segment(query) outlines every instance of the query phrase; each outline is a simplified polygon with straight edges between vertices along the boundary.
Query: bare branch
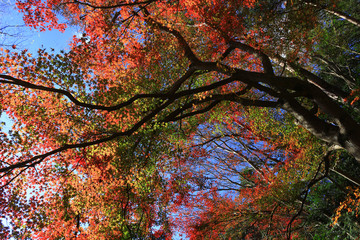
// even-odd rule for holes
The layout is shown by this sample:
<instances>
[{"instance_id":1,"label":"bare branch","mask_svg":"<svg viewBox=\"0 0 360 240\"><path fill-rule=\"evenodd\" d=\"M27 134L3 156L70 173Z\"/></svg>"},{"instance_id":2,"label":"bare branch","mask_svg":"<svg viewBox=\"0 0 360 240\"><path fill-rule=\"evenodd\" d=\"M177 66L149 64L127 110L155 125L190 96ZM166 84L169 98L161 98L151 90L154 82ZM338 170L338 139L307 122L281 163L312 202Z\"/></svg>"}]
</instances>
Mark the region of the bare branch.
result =
<instances>
[{"instance_id":1,"label":"bare branch","mask_svg":"<svg viewBox=\"0 0 360 240\"><path fill-rule=\"evenodd\" d=\"M347 21L352 24L353 24L358 27L360 27L360 20L348 15L345 13L341 11L334 9L329 9L325 7L321 6L318 5L312 2L308 1L304 1L305 3L306 4L317 8L322 9L327 12L342 19Z\"/></svg>"}]
</instances>

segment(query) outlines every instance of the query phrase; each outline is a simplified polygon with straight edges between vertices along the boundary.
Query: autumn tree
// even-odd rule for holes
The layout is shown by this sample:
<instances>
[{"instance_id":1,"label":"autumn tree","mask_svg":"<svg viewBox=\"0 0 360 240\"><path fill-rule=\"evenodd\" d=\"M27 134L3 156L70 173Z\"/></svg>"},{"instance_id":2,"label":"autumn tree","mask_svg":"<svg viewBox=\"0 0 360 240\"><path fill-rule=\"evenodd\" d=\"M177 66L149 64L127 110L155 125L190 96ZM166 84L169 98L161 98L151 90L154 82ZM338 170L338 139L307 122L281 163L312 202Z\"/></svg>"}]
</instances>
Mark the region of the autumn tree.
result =
<instances>
[{"instance_id":1,"label":"autumn tree","mask_svg":"<svg viewBox=\"0 0 360 240\"><path fill-rule=\"evenodd\" d=\"M187 176L172 172L178 162L174 160L190 135L204 127L214 118L223 119L231 106L279 110L278 124L284 120L281 116L285 111L293 116L292 120L307 130L314 148L326 152L342 149L360 161L360 127L357 115L358 79L350 79L350 87L340 88L338 82L331 81L322 73L318 74L314 59L324 51L318 44L328 32L324 31L324 14L343 19L351 32L358 32L357 18L346 14L343 4L336 4L332 1L209 1L205 0L185 1L72 1L51 1L18 1L17 5L27 25L42 31L54 29L64 30L68 24L76 25L83 31L82 37L74 37L70 45L71 51L55 53L40 49L36 57L26 51L3 51L1 57L1 109L15 121L11 134L2 134L1 152L2 210L16 219L26 216L34 222L17 221L15 225L22 237L33 235L47 240L50 236L86 238L91 235L106 239L108 233L125 238L170 236L171 230L167 210L170 205L183 202L191 185L186 184ZM250 161L257 172L247 180L261 182L261 172L266 175L263 168L276 166L281 159L282 152L257 146L254 141L263 141L249 138L245 141L252 154L260 154L255 162ZM315 169L324 167L322 158L296 158L298 152L306 151L301 146L300 150L290 149L287 161L291 164L302 164L313 167L312 173L305 179L310 183L318 177ZM340 46L356 53L357 43ZM252 118L242 118L243 110L236 113L235 121ZM309 186L302 182L296 190L300 193ZM58 21L58 14L67 19L67 23ZM31 200L25 197L28 191L34 191ZM289 191L289 185L283 184L280 189ZM253 128L250 135L259 137ZM269 171L268 179L276 172ZM62 227L55 229L52 223Z\"/></svg>"}]
</instances>

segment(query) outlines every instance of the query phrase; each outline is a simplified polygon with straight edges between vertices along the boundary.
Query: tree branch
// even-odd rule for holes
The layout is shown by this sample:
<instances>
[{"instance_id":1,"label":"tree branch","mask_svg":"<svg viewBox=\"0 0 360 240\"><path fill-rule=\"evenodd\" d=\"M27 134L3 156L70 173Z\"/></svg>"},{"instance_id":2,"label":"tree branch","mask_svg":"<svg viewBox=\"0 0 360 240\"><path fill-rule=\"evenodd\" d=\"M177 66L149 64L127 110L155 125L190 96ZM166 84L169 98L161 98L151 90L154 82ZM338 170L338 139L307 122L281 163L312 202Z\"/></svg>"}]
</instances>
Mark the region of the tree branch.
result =
<instances>
[{"instance_id":1,"label":"tree branch","mask_svg":"<svg viewBox=\"0 0 360 240\"><path fill-rule=\"evenodd\" d=\"M275 76L274 71L269 57L264 53L263 52L243 43L235 41L231 41L230 44L230 46L234 47L249 53L252 54L260 59L262 63L264 71L264 73L269 74Z\"/></svg>"},{"instance_id":2,"label":"tree branch","mask_svg":"<svg viewBox=\"0 0 360 240\"><path fill-rule=\"evenodd\" d=\"M74 144L66 144L61 147L40 155L35 156L25 161L17 163L11 165L0 169L0 173L3 172L7 172L11 171L15 169L22 168L26 167L26 168L34 166L42 162L46 158L55 154L60 153L67 150L86 147L96 145L113 140L119 137L124 136L129 136L137 130L144 124L149 121L153 118L161 111L171 104L175 99L172 99L167 101L159 106L129 129L125 131L121 132L115 133L107 137L99 139L92 141Z\"/></svg>"},{"instance_id":3,"label":"tree branch","mask_svg":"<svg viewBox=\"0 0 360 240\"><path fill-rule=\"evenodd\" d=\"M292 224L298 216L302 213L310 188L316 184L320 181L324 179L328 174L328 164L329 160L330 152L328 152L321 163L320 163L316 172L314 176L310 182L308 184L306 190L302 191L305 195L302 201L300 208L297 213L293 216L289 223L287 227L288 238L286 239L290 240L291 238L291 226ZM324 162L325 162L326 173L322 176L318 178L317 177L318 174L320 173L321 167Z\"/></svg>"},{"instance_id":4,"label":"tree branch","mask_svg":"<svg viewBox=\"0 0 360 240\"><path fill-rule=\"evenodd\" d=\"M142 2L137 2L127 3L125 2L113 5L107 6L98 6L90 4L90 3L78 1L79 0L75 0L72 2L67 2L63 4L78 4L88 6L94 9L110 9L122 7L129 6L133 6L145 4L147 5L151 3L157 1L155 0L150 0Z\"/></svg>"},{"instance_id":5,"label":"tree branch","mask_svg":"<svg viewBox=\"0 0 360 240\"><path fill-rule=\"evenodd\" d=\"M147 9L142 10L147 18L148 22L160 29L173 35L178 41L180 45L183 49L185 53L185 56L189 59L192 64L197 65L200 61L196 56L184 38L180 33L180 32L174 29L171 29L161 24L150 17L150 14Z\"/></svg>"},{"instance_id":6,"label":"tree branch","mask_svg":"<svg viewBox=\"0 0 360 240\"><path fill-rule=\"evenodd\" d=\"M327 8L322 6L320 6L312 2L308 1L304 1L305 3L306 4L323 10L331 14L349 22L349 23L353 24L358 27L360 27L360 20L348 15L345 13L341 11L333 9L333 10Z\"/></svg>"}]
</instances>

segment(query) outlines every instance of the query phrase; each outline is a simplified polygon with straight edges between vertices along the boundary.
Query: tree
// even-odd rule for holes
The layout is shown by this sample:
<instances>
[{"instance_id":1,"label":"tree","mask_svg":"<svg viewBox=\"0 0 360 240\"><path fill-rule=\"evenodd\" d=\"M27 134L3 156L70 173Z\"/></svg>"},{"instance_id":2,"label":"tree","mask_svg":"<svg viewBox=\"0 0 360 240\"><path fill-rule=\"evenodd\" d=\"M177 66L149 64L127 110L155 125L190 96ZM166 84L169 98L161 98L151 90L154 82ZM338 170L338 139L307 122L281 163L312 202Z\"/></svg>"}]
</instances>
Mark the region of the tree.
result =
<instances>
[{"instance_id":1,"label":"tree","mask_svg":"<svg viewBox=\"0 0 360 240\"><path fill-rule=\"evenodd\" d=\"M286 111L292 115L294 121L303 127L330 149L343 149L360 161L360 132L356 103L358 79L352 80L351 87L342 89L324 76L316 74L312 53L321 53L316 47L326 33L323 26L324 12L340 16L354 26L348 28L358 32L356 17L346 15L341 4L334 7L324 0L311 4L306 1L205 1L117 1L110 3L106 1L18 1L17 5L28 25L40 30L55 29L64 30L67 24L59 22L56 14L60 14L82 29L83 36L72 40L70 51L57 54L40 50L35 58L25 50L18 52L3 51L0 63L1 107L15 122L11 136L3 135L1 165L3 197L1 204L5 212L21 217L37 204L41 207L33 211L31 216L38 216L36 223L18 224L22 236L36 234L40 237L49 237L38 233L45 229L51 229L51 222L63 227L54 236L70 237L91 234L106 238L105 229L124 238L155 236L155 221L161 222L162 231L158 237L169 235L170 229L166 209L173 203L180 205L188 197L187 190L192 186L186 184L187 175L170 174L181 147L178 143L215 118L221 119L231 106L280 109L279 116ZM48 184L44 199L26 199L21 195L28 191L25 182L31 183L34 188ZM262 159L272 157L275 166L282 151L271 153L257 147L250 152L261 154L257 162L251 162L255 169L263 166ZM123 205L115 207L108 196L117 193ZM298 193L310 186L313 179L307 178L309 185L300 184L296 189ZM43 209L48 209L56 221L47 219ZM99 202L99 205L83 207L85 212L78 210L91 202ZM351 43L350 50L356 53L357 43ZM313 168L311 176L318 182L317 173ZM255 181L261 173L254 174L248 181ZM312 166L319 166L319 159L315 158ZM106 219L105 225L97 225L100 220ZM276 31L274 26L280 26L284 31ZM243 111L234 112L241 119ZM254 139L248 138L247 144L253 143ZM253 115L255 121L259 116Z\"/></svg>"}]
</instances>

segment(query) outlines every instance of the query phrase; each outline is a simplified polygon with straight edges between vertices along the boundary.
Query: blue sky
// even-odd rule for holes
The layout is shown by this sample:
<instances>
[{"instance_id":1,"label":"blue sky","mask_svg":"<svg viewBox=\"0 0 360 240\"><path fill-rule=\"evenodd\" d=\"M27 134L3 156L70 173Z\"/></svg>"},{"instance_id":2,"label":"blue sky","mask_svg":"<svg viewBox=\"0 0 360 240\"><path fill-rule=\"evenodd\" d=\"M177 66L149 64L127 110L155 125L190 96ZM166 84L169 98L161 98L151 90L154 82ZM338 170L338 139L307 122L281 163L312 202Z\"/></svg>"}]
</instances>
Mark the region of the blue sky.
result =
<instances>
[{"instance_id":1,"label":"blue sky","mask_svg":"<svg viewBox=\"0 0 360 240\"><path fill-rule=\"evenodd\" d=\"M69 28L63 33L56 30L41 32L31 29L28 27L24 26L24 23L22 19L22 14L18 12L15 8L15 1L11 0L0 0L0 28L6 26L23 26L19 28L13 27L5 29L13 33L17 33L20 37L7 37L6 43L12 42L16 44L20 49L27 48L31 52L36 52L39 48L43 47L47 48L64 49L68 49L68 44L73 36L78 32L73 28Z\"/></svg>"}]
</instances>

